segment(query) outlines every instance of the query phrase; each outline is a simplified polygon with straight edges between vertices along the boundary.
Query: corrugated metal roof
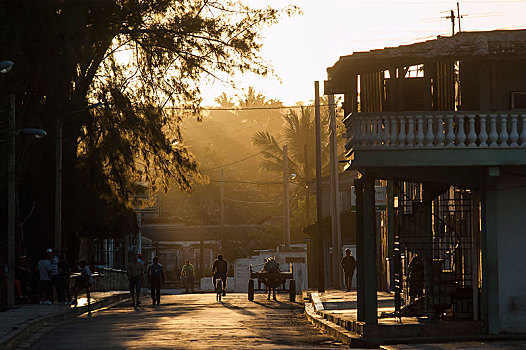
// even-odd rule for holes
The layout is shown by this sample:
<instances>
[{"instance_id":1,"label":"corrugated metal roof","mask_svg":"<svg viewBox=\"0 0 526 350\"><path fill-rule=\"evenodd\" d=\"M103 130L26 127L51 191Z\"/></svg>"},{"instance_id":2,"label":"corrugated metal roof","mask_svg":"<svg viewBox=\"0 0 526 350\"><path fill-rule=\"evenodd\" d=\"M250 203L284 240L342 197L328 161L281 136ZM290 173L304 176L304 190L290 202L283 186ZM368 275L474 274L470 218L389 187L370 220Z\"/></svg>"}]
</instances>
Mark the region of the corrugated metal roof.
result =
<instances>
[{"instance_id":1,"label":"corrugated metal roof","mask_svg":"<svg viewBox=\"0 0 526 350\"><path fill-rule=\"evenodd\" d=\"M356 52L347 56L341 56L334 66L328 69L329 74L333 76L343 70L359 71L369 69L373 67L385 69L390 65L400 64L409 65L416 64L431 59L457 59L481 57L499 57L526 56L526 30L502 30L479 32L462 32L450 37L442 37L424 42L363 52Z\"/></svg>"}]
</instances>

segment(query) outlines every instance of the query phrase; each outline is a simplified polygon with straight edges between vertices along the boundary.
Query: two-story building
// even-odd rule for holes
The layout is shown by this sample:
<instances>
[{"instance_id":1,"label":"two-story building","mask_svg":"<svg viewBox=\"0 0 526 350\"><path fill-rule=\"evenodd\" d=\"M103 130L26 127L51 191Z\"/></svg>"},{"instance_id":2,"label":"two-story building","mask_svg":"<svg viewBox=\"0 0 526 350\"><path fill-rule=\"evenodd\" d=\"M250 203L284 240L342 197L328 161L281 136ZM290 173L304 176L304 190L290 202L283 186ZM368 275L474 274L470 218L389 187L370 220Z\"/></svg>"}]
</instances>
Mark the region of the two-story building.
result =
<instances>
[{"instance_id":1,"label":"two-story building","mask_svg":"<svg viewBox=\"0 0 526 350\"><path fill-rule=\"evenodd\" d=\"M526 331L526 217L526 34L526 30L500 30L485 32L465 32L416 44L357 53L342 57L328 70L325 94L344 94L345 121L350 168L361 173L361 178L355 182L357 201L358 319L374 325L378 320L376 275L377 245L374 210L374 184L377 179L388 180L388 203L390 260L394 275L396 314L420 316L439 322L444 319L469 319L479 323L488 334Z\"/></svg>"}]
</instances>

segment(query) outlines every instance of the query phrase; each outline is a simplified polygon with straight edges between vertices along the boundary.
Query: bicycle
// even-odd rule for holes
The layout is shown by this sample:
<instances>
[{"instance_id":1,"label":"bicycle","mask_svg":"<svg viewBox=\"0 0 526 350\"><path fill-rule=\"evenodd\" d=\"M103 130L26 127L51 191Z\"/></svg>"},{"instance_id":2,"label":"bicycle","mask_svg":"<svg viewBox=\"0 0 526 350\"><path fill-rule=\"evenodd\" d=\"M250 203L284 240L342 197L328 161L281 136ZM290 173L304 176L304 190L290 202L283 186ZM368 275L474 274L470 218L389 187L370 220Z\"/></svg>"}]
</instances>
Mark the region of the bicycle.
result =
<instances>
[{"instance_id":1,"label":"bicycle","mask_svg":"<svg viewBox=\"0 0 526 350\"><path fill-rule=\"evenodd\" d=\"M221 278L218 278L216 281L216 287L215 285L216 291L216 300L219 302L221 302L221 300L223 292L223 282Z\"/></svg>"}]
</instances>

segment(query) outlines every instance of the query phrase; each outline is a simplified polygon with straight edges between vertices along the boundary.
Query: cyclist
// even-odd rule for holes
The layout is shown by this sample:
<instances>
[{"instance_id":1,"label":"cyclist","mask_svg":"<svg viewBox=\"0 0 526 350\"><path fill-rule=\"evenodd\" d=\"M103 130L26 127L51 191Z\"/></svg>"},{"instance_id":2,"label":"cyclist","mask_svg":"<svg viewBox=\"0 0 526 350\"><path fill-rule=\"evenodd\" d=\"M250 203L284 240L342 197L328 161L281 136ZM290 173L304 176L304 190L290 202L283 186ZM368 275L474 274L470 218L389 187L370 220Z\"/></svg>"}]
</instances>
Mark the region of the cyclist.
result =
<instances>
[{"instance_id":1,"label":"cyclist","mask_svg":"<svg viewBox=\"0 0 526 350\"><path fill-rule=\"evenodd\" d=\"M226 260L224 260L222 254L218 254L217 258L213 263L212 269L213 281L214 288L215 288L217 279L221 279L222 280L223 290L223 296L227 295L226 294L226 284L227 276L228 264Z\"/></svg>"}]
</instances>

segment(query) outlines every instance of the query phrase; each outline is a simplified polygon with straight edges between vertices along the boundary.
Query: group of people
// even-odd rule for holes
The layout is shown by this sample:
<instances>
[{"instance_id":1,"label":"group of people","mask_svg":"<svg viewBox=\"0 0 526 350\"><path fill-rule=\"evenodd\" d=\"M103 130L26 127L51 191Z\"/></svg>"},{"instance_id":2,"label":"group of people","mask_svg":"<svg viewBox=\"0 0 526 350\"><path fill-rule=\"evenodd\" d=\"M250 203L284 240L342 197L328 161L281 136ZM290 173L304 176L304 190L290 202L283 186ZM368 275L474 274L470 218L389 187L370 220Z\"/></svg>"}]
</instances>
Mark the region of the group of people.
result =
<instances>
[{"instance_id":1,"label":"group of people","mask_svg":"<svg viewBox=\"0 0 526 350\"><path fill-rule=\"evenodd\" d=\"M66 258L65 252L57 256L50 247L38 262L37 267L39 278L40 304L53 304L54 300L54 289L56 293L58 304L68 304L77 305L77 297L80 290L85 289L87 293L88 301L90 297L89 290L94 281L90 270L85 260L80 260L79 265L80 273L75 280L73 298L71 293L70 282L72 266Z\"/></svg>"},{"instance_id":2,"label":"group of people","mask_svg":"<svg viewBox=\"0 0 526 350\"><path fill-rule=\"evenodd\" d=\"M80 289L88 289L93 283L91 272L87 266L86 261L80 261L80 275L75 278L73 293L70 287L73 267L67 259L65 253L56 254L50 247L41 256L37 263L32 266L25 255L19 256L15 270L15 295L19 301L28 303L35 302L45 305L49 305L55 302L62 304L76 303L76 296ZM0 281L2 284L2 294L7 290L7 267L1 268Z\"/></svg>"},{"instance_id":3,"label":"group of people","mask_svg":"<svg viewBox=\"0 0 526 350\"><path fill-rule=\"evenodd\" d=\"M159 258L154 256L151 263L145 269L145 263L142 258L142 254L137 254L134 259L130 262L127 268L127 274L129 282L129 288L132 300L131 304L132 308L141 304L140 296L143 285L143 280L146 275L150 287L151 293L152 305L159 305L161 301L160 287L165 279L162 265L159 262ZM228 264L220 253L214 262L212 267L213 285L216 286L216 282L219 278L223 284L223 295L225 295L228 268ZM185 287L186 292L194 292L195 268L187 259L181 270L181 279Z\"/></svg>"}]
</instances>

